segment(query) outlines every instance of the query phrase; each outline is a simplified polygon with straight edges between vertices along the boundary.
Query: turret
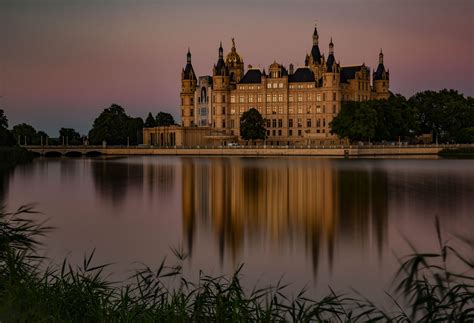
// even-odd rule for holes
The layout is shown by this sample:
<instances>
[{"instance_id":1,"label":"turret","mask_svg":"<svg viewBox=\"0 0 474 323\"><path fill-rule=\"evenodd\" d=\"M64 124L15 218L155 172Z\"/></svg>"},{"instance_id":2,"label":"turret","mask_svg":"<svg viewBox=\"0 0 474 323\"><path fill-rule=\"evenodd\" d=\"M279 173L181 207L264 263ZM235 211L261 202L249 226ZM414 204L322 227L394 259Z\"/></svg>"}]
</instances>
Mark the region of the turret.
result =
<instances>
[{"instance_id":1,"label":"turret","mask_svg":"<svg viewBox=\"0 0 474 323\"><path fill-rule=\"evenodd\" d=\"M232 39L232 47L230 53L227 54L226 58L225 63L228 69L230 78L230 82L234 85L240 81L244 74L244 63L242 58L238 53L236 50L235 41L233 37Z\"/></svg>"},{"instance_id":2,"label":"turret","mask_svg":"<svg viewBox=\"0 0 474 323\"><path fill-rule=\"evenodd\" d=\"M317 26L315 25L312 37L312 46L310 54L306 55L305 62L305 66L308 66L313 72L317 80L321 77L321 67L323 62L321 53L319 47L319 37L318 33Z\"/></svg>"},{"instance_id":3,"label":"turret","mask_svg":"<svg viewBox=\"0 0 474 323\"><path fill-rule=\"evenodd\" d=\"M187 63L184 69L182 69L182 86L180 95L181 99L181 108L182 122L182 126L187 127L194 125L194 108L195 104L194 99L194 95L196 88L197 83L197 79L191 63L191 53L188 47L187 58Z\"/></svg>"},{"instance_id":4,"label":"turret","mask_svg":"<svg viewBox=\"0 0 474 323\"><path fill-rule=\"evenodd\" d=\"M228 112L226 109L227 108L226 103L229 99L230 81L230 77L229 70L223 59L223 51L222 44L221 42L218 51L218 59L217 63L213 66L213 75L212 80L213 84L212 107L212 111L211 116L212 122L212 126L218 129L226 128L227 124L226 120L226 116Z\"/></svg>"},{"instance_id":5,"label":"turret","mask_svg":"<svg viewBox=\"0 0 474 323\"><path fill-rule=\"evenodd\" d=\"M386 71L384 65L384 55L381 48L379 55L379 62L378 66L376 70L373 74L373 83L374 97L377 99L389 99L389 70Z\"/></svg>"}]
</instances>

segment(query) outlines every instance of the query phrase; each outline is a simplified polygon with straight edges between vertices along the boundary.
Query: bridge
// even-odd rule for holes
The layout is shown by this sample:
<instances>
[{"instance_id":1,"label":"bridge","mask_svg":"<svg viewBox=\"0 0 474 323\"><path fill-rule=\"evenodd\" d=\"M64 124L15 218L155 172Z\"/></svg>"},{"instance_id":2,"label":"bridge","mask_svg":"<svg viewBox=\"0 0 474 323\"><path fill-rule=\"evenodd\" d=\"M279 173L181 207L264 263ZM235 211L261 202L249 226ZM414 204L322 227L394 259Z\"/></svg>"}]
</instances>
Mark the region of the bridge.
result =
<instances>
[{"instance_id":1,"label":"bridge","mask_svg":"<svg viewBox=\"0 0 474 323\"><path fill-rule=\"evenodd\" d=\"M40 146L23 146L28 150L33 152L38 155L50 157L58 157L62 156L75 157L87 156L90 157L104 155L154 155L205 156L288 156L375 156L400 155L436 155L444 148L474 147L474 145L389 145L384 146L380 145L368 146L305 146L299 147L277 146L255 147L250 146L242 147L189 147L185 148L146 146L90 146L86 145L82 146L53 146L44 145Z\"/></svg>"}]
</instances>

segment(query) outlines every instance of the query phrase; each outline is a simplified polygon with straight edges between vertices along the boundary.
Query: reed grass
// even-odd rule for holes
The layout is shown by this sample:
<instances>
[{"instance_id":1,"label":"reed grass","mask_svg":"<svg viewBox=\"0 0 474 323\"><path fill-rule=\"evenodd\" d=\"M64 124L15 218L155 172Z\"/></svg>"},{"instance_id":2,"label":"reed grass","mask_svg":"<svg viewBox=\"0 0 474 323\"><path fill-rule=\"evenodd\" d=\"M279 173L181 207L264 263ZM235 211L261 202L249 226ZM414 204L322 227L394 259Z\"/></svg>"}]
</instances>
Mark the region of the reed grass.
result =
<instances>
[{"instance_id":1,"label":"reed grass","mask_svg":"<svg viewBox=\"0 0 474 323\"><path fill-rule=\"evenodd\" d=\"M37 254L38 238L48 233L52 228L36 220L37 216L30 205L12 213L0 212L0 321L67 322L368 322L442 322L472 322L474 318L473 260L463 255L442 239L439 221L435 225L438 236L440 249L438 253L419 253L413 246L413 253L400 260L400 268L395 278L395 293L392 297L394 306L390 312L381 309L362 296L352 297L331 292L328 296L316 300L307 297L304 288L296 296L288 297L288 285L279 280L273 287L246 290L241 283L241 265L231 277L222 276L214 277L201 272L197 281L193 282L184 278L182 263L187 258L182 250L173 250L175 261L171 266L168 261L163 260L158 268L143 267L135 272L129 281L118 284L109 279L110 264L94 265L94 251L87 255L80 266L73 266L65 260L59 265L42 269L45 259ZM470 258L474 253L474 240L458 237L467 247ZM449 264L454 261L463 265L461 271L452 271ZM395 300L402 295L408 303L401 305Z\"/></svg>"}]
</instances>

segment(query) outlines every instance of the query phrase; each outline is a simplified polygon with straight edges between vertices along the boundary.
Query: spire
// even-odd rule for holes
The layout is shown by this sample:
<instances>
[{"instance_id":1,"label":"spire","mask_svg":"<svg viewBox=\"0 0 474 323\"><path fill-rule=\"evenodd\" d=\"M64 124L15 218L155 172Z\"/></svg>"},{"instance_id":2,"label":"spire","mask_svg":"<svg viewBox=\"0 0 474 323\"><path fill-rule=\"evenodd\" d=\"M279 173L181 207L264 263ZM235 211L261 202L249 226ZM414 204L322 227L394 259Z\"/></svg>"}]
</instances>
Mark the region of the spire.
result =
<instances>
[{"instance_id":1,"label":"spire","mask_svg":"<svg viewBox=\"0 0 474 323\"><path fill-rule=\"evenodd\" d=\"M383 55L382 48L380 49L379 58L379 64L383 64Z\"/></svg>"},{"instance_id":2,"label":"spire","mask_svg":"<svg viewBox=\"0 0 474 323\"><path fill-rule=\"evenodd\" d=\"M331 37L329 45L329 53L330 55L334 54L334 46L333 42L332 37Z\"/></svg>"},{"instance_id":3,"label":"spire","mask_svg":"<svg viewBox=\"0 0 474 323\"><path fill-rule=\"evenodd\" d=\"M219 53L219 57L220 59L223 58L223 53L222 42L220 42Z\"/></svg>"},{"instance_id":4,"label":"spire","mask_svg":"<svg viewBox=\"0 0 474 323\"><path fill-rule=\"evenodd\" d=\"M191 62L191 56L190 49L188 46L187 59L187 63L190 64Z\"/></svg>"},{"instance_id":5,"label":"spire","mask_svg":"<svg viewBox=\"0 0 474 323\"><path fill-rule=\"evenodd\" d=\"M315 24L313 35L313 45L316 46L318 45L319 38L317 29L317 25Z\"/></svg>"}]
</instances>

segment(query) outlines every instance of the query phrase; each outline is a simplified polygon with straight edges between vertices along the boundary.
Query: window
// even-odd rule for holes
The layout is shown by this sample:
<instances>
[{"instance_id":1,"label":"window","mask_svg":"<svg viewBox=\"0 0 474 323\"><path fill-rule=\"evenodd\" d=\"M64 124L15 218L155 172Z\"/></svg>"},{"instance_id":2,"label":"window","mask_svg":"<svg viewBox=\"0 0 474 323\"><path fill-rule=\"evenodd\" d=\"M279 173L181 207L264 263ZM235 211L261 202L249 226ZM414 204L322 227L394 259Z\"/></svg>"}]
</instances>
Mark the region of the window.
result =
<instances>
[{"instance_id":1,"label":"window","mask_svg":"<svg viewBox=\"0 0 474 323\"><path fill-rule=\"evenodd\" d=\"M302 131L300 130L298 130L298 136L301 136L302 135Z\"/></svg>"},{"instance_id":2,"label":"window","mask_svg":"<svg viewBox=\"0 0 474 323\"><path fill-rule=\"evenodd\" d=\"M278 135L281 136L282 134L282 130L278 130Z\"/></svg>"},{"instance_id":3,"label":"window","mask_svg":"<svg viewBox=\"0 0 474 323\"><path fill-rule=\"evenodd\" d=\"M321 101L321 95L319 92L316 97L318 103L319 102Z\"/></svg>"},{"instance_id":4,"label":"window","mask_svg":"<svg viewBox=\"0 0 474 323\"><path fill-rule=\"evenodd\" d=\"M249 103L253 103L254 102L254 98L253 95L249 95L248 100Z\"/></svg>"},{"instance_id":5,"label":"window","mask_svg":"<svg viewBox=\"0 0 474 323\"><path fill-rule=\"evenodd\" d=\"M321 120L319 119L317 119L316 123L316 127L320 128L319 127L321 126Z\"/></svg>"},{"instance_id":6,"label":"window","mask_svg":"<svg viewBox=\"0 0 474 323\"><path fill-rule=\"evenodd\" d=\"M303 101L303 97L302 93L299 93L297 97L298 102L302 102Z\"/></svg>"},{"instance_id":7,"label":"window","mask_svg":"<svg viewBox=\"0 0 474 323\"><path fill-rule=\"evenodd\" d=\"M194 114L194 109L190 109L190 116L193 116Z\"/></svg>"},{"instance_id":8,"label":"window","mask_svg":"<svg viewBox=\"0 0 474 323\"><path fill-rule=\"evenodd\" d=\"M292 130L289 130L289 136L292 136L293 134Z\"/></svg>"},{"instance_id":9,"label":"window","mask_svg":"<svg viewBox=\"0 0 474 323\"><path fill-rule=\"evenodd\" d=\"M273 95L273 102L277 102L277 95L275 92Z\"/></svg>"},{"instance_id":10,"label":"window","mask_svg":"<svg viewBox=\"0 0 474 323\"><path fill-rule=\"evenodd\" d=\"M273 88L277 88L278 86L278 84L277 83L273 83ZM275 77L276 77L276 76L275 75Z\"/></svg>"},{"instance_id":11,"label":"window","mask_svg":"<svg viewBox=\"0 0 474 323\"><path fill-rule=\"evenodd\" d=\"M311 119L307 119L307 127L311 127Z\"/></svg>"},{"instance_id":12,"label":"window","mask_svg":"<svg viewBox=\"0 0 474 323\"><path fill-rule=\"evenodd\" d=\"M279 88L283 88L283 83L281 81L279 84Z\"/></svg>"},{"instance_id":13,"label":"window","mask_svg":"<svg viewBox=\"0 0 474 323\"><path fill-rule=\"evenodd\" d=\"M267 121L267 127L268 129L271 125L271 120L269 119L265 120Z\"/></svg>"},{"instance_id":14,"label":"window","mask_svg":"<svg viewBox=\"0 0 474 323\"><path fill-rule=\"evenodd\" d=\"M231 101L231 103L235 103L235 95L231 95L230 103Z\"/></svg>"},{"instance_id":15,"label":"window","mask_svg":"<svg viewBox=\"0 0 474 323\"><path fill-rule=\"evenodd\" d=\"M222 107L222 114L224 114L225 116L226 111L225 107Z\"/></svg>"},{"instance_id":16,"label":"window","mask_svg":"<svg viewBox=\"0 0 474 323\"><path fill-rule=\"evenodd\" d=\"M291 93L289 96L289 102L293 102L293 96Z\"/></svg>"},{"instance_id":17,"label":"window","mask_svg":"<svg viewBox=\"0 0 474 323\"><path fill-rule=\"evenodd\" d=\"M200 111L200 115L203 116L207 115L207 108L201 108Z\"/></svg>"},{"instance_id":18,"label":"window","mask_svg":"<svg viewBox=\"0 0 474 323\"><path fill-rule=\"evenodd\" d=\"M278 96L278 102L283 102L283 95L281 92Z\"/></svg>"},{"instance_id":19,"label":"window","mask_svg":"<svg viewBox=\"0 0 474 323\"><path fill-rule=\"evenodd\" d=\"M235 122L232 118L230 121L230 126L231 128L235 128L235 123L234 125Z\"/></svg>"},{"instance_id":20,"label":"window","mask_svg":"<svg viewBox=\"0 0 474 323\"><path fill-rule=\"evenodd\" d=\"M288 119L288 127L291 127L289 128L293 127L293 119Z\"/></svg>"},{"instance_id":21,"label":"window","mask_svg":"<svg viewBox=\"0 0 474 323\"><path fill-rule=\"evenodd\" d=\"M323 127L327 126L326 125L326 122L324 118L323 120Z\"/></svg>"},{"instance_id":22,"label":"window","mask_svg":"<svg viewBox=\"0 0 474 323\"><path fill-rule=\"evenodd\" d=\"M308 101L312 101L312 94L310 93L308 94L307 95L307 99Z\"/></svg>"},{"instance_id":23,"label":"window","mask_svg":"<svg viewBox=\"0 0 474 323\"><path fill-rule=\"evenodd\" d=\"M231 108L231 115L234 115L235 113L235 108Z\"/></svg>"},{"instance_id":24,"label":"window","mask_svg":"<svg viewBox=\"0 0 474 323\"><path fill-rule=\"evenodd\" d=\"M271 83L267 83L267 88L270 89L271 87Z\"/></svg>"},{"instance_id":25,"label":"window","mask_svg":"<svg viewBox=\"0 0 474 323\"><path fill-rule=\"evenodd\" d=\"M267 102L271 102L271 95L269 94L267 94Z\"/></svg>"},{"instance_id":26,"label":"window","mask_svg":"<svg viewBox=\"0 0 474 323\"><path fill-rule=\"evenodd\" d=\"M283 126L282 119L278 119L278 127L281 128Z\"/></svg>"},{"instance_id":27,"label":"window","mask_svg":"<svg viewBox=\"0 0 474 323\"><path fill-rule=\"evenodd\" d=\"M278 107L278 112L279 114L283 114L283 107L281 106Z\"/></svg>"},{"instance_id":28,"label":"window","mask_svg":"<svg viewBox=\"0 0 474 323\"><path fill-rule=\"evenodd\" d=\"M225 120L223 120L222 127L225 128L226 126Z\"/></svg>"},{"instance_id":29,"label":"window","mask_svg":"<svg viewBox=\"0 0 474 323\"><path fill-rule=\"evenodd\" d=\"M226 100L226 96L224 95L222 95L222 102L224 102L225 104Z\"/></svg>"},{"instance_id":30,"label":"window","mask_svg":"<svg viewBox=\"0 0 474 323\"><path fill-rule=\"evenodd\" d=\"M323 94L323 101L327 100L326 99L326 96L324 92Z\"/></svg>"},{"instance_id":31,"label":"window","mask_svg":"<svg viewBox=\"0 0 474 323\"><path fill-rule=\"evenodd\" d=\"M273 130L272 133L273 136L276 136L276 130Z\"/></svg>"},{"instance_id":32,"label":"window","mask_svg":"<svg viewBox=\"0 0 474 323\"><path fill-rule=\"evenodd\" d=\"M334 114L338 112L337 111L336 105L333 105L333 112Z\"/></svg>"},{"instance_id":33,"label":"window","mask_svg":"<svg viewBox=\"0 0 474 323\"><path fill-rule=\"evenodd\" d=\"M277 107L273 107L272 112L272 114L276 114L277 112Z\"/></svg>"},{"instance_id":34,"label":"window","mask_svg":"<svg viewBox=\"0 0 474 323\"><path fill-rule=\"evenodd\" d=\"M302 114L303 112L303 108L300 106L298 106L297 110L298 108L298 114Z\"/></svg>"},{"instance_id":35,"label":"window","mask_svg":"<svg viewBox=\"0 0 474 323\"><path fill-rule=\"evenodd\" d=\"M239 101L240 103L244 103L244 95L240 95L239 97Z\"/></svg>"},{"instance_id":36,"label":"window","mask_svg":"<svg viewBox=\"0 0 474 323\"><path fill-rule=\"evenodd\" d=\"M190 98L190 104L193 105L194 103L194 98Z\"/></svg>"},{"instance_id":37,"label":"window","mask_svg":"<svg viewBox=\"0 0 474 323\"><path fill-rule=\"evenodd\" d=\"M294 109L291 105L288 109L289 114L293 114L294 113Z\"/></svg>"},{"instance_id":38,"label":"window","mask_svg":"<svg viewBox=\"0 0 474 323\"><path fill-rule=\"evenodd\" d=\"M271 114L271 107L267 107L266 109L266 113L269 114Z\"/></svg>"},{"instance_id":39,"label":"window","mask_svg":"<svg viewBox=\"0 0 474 323\"><path fill-rule=\"evenodd\" d=\"M270 130L267 130L267 136L270 136Z\"/></svg>"},{"instance_id":40,"label":"window","mask_svg":"<svg viewBox=\"0 0 474 323\"><path fill-rule=\"evenodd\" d=\"M321 112L326 113L325 106L324 104L323 107L323 111Z\"/></svg>"},{"instance_id":41,"label":"window","mask_svg":"<svg viewBox=\"0 0 474 323\"><path fill-rule=\"evenodd\" d=\"M309 106L307 108L307 114L311 114L312 112L312 108L313 107Z\"/></svg>"},{"instance_id":42,"label":"window","mask_svg":"<svg viewBox=\"0 0 474 323\"><path fill-rule=\"evenodd\" d=\"M298 121L298 128L302 127L302 120L300 118L296 121Z\"/></svg>"},{"instance_id":43,"label":"window","mask_svg":"<svg viewBox=\"0 0 474 323\"><path fill-rule=\"evenodd\" d=\"M212 100L213 104L214 103L216 102L216 97L217 96L213 95Z\"/></svg>"},{"instance_id":44,"label":"window","mask_svg":"<svg viewBox=\"0 0 474 323\"><path fill-rule=\"evenodd\" d=\"M262 95L260 94L258 94L257 98L257 102L262 102Z\"/></svg>"},{"instance_id":45,"label":"window","mask_svg":"<svg viewBox=\"0 0 474 323\"><path fill-rule=\"evenodd\" d=\"M336 101L336 96L337 98L336 93L336 92L333 92L333 101Z\"/></svg>"}]
</instances>

